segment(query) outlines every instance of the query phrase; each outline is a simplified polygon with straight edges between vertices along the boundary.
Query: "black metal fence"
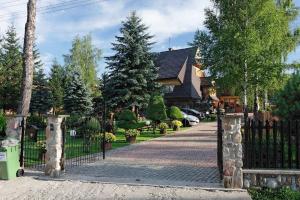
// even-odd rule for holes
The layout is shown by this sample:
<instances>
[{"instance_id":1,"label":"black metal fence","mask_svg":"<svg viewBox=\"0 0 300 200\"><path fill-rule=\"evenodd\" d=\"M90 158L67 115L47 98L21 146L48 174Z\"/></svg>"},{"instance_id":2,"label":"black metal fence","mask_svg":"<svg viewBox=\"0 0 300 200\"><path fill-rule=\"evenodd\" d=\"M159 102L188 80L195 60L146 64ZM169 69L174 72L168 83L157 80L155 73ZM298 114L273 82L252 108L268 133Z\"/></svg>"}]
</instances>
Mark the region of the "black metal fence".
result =
<instances>
[{"instance_id":1,"label":"black metal fence","mask_svg":"<svg viewBox=\"0 0 300 200\"><path fill-rule=\"evenodd\" d=\"M64 122L62 126L64 141L64 157L65 159L64 166L67 170L68 167L79 166L87 163L94 162L103 158L104 157L103 144L102 139L99 135L95 136L94 134L90 134L87 130L82 130L85 124L80 124L80 127L76 127L73 129L67 129L67 128ZM88 118L82 123L86 123L89 118Z\"/></svg>"},{"instance_id":2,"label":"black metal fence","mask_svg":"<svg viewBox=\"0 0 300 200\"><path fill-rule=\"evenodd\" d=\"M24 117L21 122L22 133L21 138L21 144L20 161L20 165L25 167L28 168L40 169L40 170L44 169L45 165L46 145L46 137L44 129L38 129L38 128L34 126L29 126L26 122Z\"/></svg>"},{"instance_id":3,"label":"black metal fence","mask_svg":"<svg viewBox=\"0 0 300 200\"><path fill-rule=\"evenodd\" d=\"M264 122L255 120L249 120L251 119L245 121L243 132L244 161L244 168L252 169L255 168L270 168L293 169L300 169L300 146L299 142L300 136L300 130L299 132L300 125L299 121L268 121Z\"/></svg>"},{"instance_id":4,"label":"black metal fence","mask_svg":"<svg viewBox=\"0 0 300 200\"><path fill-rule=\"evenodd\" d=\"M218 166L219 170L220 178L223 179L223 150L222 152L223 145L222 138L223 132L222 121L219 107L218 109L217 116L217 152Z\"/></svg>"},{"instance_id":5,"label":"black metal fence","mask_svg":"<svg viewBox=\"0 0 300 200\"><path fill-rule=\"evenodd\" d=\"M103 151L104 146L103 145L103 137L96 137L93 135L86 133L83 127L85 125L81 124L79 125L82 127L78 127L73 130L71 129L67 129L65 121L62 123L63 139L63 145L62 158L64 158L61 165L63 169L67 169L68 167L77 166L87 163L93 162L104 158L105 151ZM22 129L21 141L20 164L23 167L31 169L44 170L45 165L46 153L46 134L45 127L41 128L37 128L36 126L29 126L24 117L20 125ZM81 128L81 131L77 130Z\"/></svg>"}]
</instances>

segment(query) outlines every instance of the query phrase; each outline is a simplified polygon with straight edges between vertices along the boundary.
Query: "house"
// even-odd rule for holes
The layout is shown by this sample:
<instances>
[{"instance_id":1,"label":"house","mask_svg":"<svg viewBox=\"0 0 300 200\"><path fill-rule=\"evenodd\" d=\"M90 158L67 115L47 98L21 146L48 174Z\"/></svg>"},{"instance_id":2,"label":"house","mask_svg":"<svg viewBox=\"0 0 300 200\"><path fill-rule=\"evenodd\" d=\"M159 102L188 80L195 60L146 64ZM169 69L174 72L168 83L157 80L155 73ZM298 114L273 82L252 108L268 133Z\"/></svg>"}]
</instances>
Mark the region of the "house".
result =
<instances>
[{"instance_id":1,"label":"house","mask_svg":"<svg viewBox=\"0 0 300 200\"><path fill-rule=\"evenodd\" d=\"M209 83L209 79L206 79L204 71L201 70L201 66L200 61L201 58L199 49L195 47L182 49L174 50L170 49L167 51L161 52L156 54L155 59L155 63L158 68L159 66L159 77L157 81L164 86L164 96L167 106L175 105L179 107L199 108L203 99L207 98L207 95L209 95L209 90L213 85ZM201 85L202 81L204 83Z\"/></svg>"}]
</instances>

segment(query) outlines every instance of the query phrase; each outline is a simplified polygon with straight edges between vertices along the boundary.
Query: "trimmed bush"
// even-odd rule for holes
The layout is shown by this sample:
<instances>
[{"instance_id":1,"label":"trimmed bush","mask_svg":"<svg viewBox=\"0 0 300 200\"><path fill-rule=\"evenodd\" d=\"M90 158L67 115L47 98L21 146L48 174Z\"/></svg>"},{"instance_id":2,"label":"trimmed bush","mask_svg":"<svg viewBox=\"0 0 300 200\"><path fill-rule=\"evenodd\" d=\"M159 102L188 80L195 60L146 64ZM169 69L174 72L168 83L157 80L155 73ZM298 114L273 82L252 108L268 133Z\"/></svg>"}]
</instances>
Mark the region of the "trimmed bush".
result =
<instances>
[{"instance_id":1,"label":"trimmed bush","mask_svg":"<svg viewBox=\"0 0 300 200\"><path fill-rule=\"evenodd\" d=\"M147 110L146 114L147 118L155 122L159 122L166 119L167 118L166 109L163 98L163 97L158 95L156 96L151 97Z\"/></svg>"},{"instance_id":2,"label":"trimmed bush","mask_svg":"<svg viewBox=\"0 0 300 200\"><path fill-rule=\"evenodd\" d=\"M174 106L172 106L171 108L170 106L169 114L169 118L173 120L182 120L184 117L181 111L178 107Z\"/></svg>"},{"instance_id":3,"label":"trimmed bush","mask_svg":"<svg viewBox=\"0 0 300 200\"><path fill-rule=\"evenodd\" d=\"M137 119L136 115L131 111L127 109L121 112L117 118L118 119L117 126L126 130L131 129L136 129L144 127L146 124L146 122L142 121L139 122Z\"/></svg>"},{"instance_id":4,"label":"trimmed bush","mask_svg":"<svg viewBox=\"0 0 300 200\"><path fill-rule=\"evenodd\" d=\"M101 128L99 120L93 117L94 118L90 118L87 122L85 126L85 127L87 130L88 131L92 133L96 133L96 132L100 131Z\"/></svg>"}]
</instances>

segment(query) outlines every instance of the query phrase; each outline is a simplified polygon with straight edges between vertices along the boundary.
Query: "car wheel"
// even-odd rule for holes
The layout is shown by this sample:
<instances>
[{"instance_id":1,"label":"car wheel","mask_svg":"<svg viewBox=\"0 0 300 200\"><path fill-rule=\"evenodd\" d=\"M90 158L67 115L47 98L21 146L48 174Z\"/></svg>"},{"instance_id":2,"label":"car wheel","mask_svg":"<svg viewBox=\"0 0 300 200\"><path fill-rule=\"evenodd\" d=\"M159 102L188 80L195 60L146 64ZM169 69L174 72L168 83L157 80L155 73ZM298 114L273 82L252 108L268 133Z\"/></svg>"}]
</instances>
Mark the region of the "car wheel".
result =
<instances>
[{"instance_id":1,"label":"car wheel","mask_svg":"<svg viewBox=\"0 0 300 200\"><path fill-rule=\"evenodd\" d=\"M183 126L186 127L190 126L189 121L187 119L183 119L182 122Z\"/></svg>"}]
</instances>

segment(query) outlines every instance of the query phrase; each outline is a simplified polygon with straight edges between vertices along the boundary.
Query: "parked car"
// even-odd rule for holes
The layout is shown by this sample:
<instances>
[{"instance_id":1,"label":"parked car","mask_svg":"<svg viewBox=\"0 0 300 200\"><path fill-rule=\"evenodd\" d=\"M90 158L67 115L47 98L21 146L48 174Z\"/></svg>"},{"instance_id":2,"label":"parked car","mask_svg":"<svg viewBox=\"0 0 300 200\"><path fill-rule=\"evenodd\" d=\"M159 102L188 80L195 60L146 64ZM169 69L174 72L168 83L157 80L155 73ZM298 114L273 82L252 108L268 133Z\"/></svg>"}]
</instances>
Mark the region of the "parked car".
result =
<instances>
[{"instance_id":1,"label":"parked car","mask_svg":"<svg viewBox=\"0 0 300 200\"><path fill-rule=\"evenodd\" d=\"M189 115L182 111L182 112L184 119L182 121L183 125L186 126L193 126L199 124L199 119L196 117L192 115Z\"/></svg>"},{"instance_id":2,"label":"parked car","mask_svg":"<svg viewBox=\"0 0 300 200\"><path fill-rule=\"evenodd\" d=\"M197 111L198 110L187 108L182 108L181 110L186 113L186 114L195 116L196 117L200 120L201 120L205 119L206 115L205 117L205 113Z\"/></svg>"}]
</instances>

